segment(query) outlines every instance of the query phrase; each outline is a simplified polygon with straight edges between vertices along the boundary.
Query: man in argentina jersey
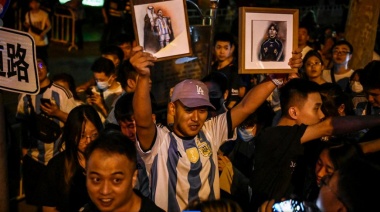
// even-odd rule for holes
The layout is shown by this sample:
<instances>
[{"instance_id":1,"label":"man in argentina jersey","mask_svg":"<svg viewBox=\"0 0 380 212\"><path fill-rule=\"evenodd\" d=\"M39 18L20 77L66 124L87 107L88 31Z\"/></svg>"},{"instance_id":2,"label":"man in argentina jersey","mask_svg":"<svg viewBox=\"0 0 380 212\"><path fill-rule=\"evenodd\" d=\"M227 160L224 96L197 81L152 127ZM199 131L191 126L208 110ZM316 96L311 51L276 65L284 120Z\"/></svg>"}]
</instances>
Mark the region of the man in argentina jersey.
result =
<instances>
[{"instance_id":1,"label":"man in argentina jersey","mask_svg":"<svg viewBox=\"0 0 380 212\"><path fill-rule=\"evenodd\" d=\"M157 127L151 118L152 110L149 92L150 68L156 59L150 54L142 51L142 46L134 47L134 53L130 60L131 63L139 73L139 78L133 100L133 104L138 142L138 151L144 161L150 179L151 197L156 205L167 211L181 211L192 201L196 200L219 199L220 195L219 180L219 174L217 170L217 152L220 145L229 139L235 139L234 129L263 103L276 86L270 79L251 89L238 105L234 107L229 111L207 120L208 108L214 108L210 102L206 85L197 80L187 79L177 84L174 88L168 108L168 113L173 117L174 121L171 131L164 127ZM289 63L293 69L301 66L301 51L297 49Z\"/></svg>"}]
</instances>

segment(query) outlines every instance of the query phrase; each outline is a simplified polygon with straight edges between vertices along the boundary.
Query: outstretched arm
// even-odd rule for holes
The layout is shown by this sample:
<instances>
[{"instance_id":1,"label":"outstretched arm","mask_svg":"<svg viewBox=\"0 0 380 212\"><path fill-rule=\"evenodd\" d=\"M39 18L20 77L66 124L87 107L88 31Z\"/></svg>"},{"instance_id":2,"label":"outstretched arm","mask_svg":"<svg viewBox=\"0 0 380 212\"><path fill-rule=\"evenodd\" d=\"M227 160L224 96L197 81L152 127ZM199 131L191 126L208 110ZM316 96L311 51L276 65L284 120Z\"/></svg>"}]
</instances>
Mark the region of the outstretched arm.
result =
<instances>
[{"instance_id":1,"label":"outstretched arm","mask_svg":"<svg viewBox=\"0 0 380 212\"><path fill-rule=\"evenodd\" d=\"M254 87L247 93L240 103L231 109L232 130L236 127L242 122L262 104L273 91L277 86L270 80L265 81ZM297 51L293 52L293 55L288 64L293 68L298 68L302 66L302 58L301 49L297 49ZM293 78L297 76L291 74L288 79ZM284 77L287 75L281 75ZM285 80L287 79L282 79Z\"/></svg>"},{"instance_id":2,"label":"outstretched arm","mask_svg":"<svg viewBox=\"0 0 380 212\"><path fill-rule=\"evenodd\" d=\"M306 130L301 139L301 143L303 143L326 136L336 135L348 133L357 131L362 129L369 128L380 125L380 116L338 116L336 117L330 117L323 121L319 123L312 125L308 126Z\"/></svg>"},{"instance_id":3,"label":"outstretched arm","mask_svg":"<svg viewBox=\"0 0 380 212\"><path fill-rule=\"evenodd\" d=\"M152 113L151 100L149 91L150 83L150 66L154 66L153 62L157 59L150 54L143 52L143 48L141 46L133 47L133 54L130 60L131 64L136 70L139 74L133 99L133 106L134 114L136 125L136 132L140 145L143 150L148 150L151 148L155 134L156 129L155 124L152 119Z\"/></svg>"},{"instance_id":4,"label":"outstretched arm","mask_svg":"<svg viewBox=\"0 0 380 212\"><path fill-rule=\"evenodd\" d=\"M365 142L359 143L360 146L363 152L363 153L367 154L368 153L372 153L380 151L380 138L378 138L378 139Z\"/></svg>"}]
</instances>

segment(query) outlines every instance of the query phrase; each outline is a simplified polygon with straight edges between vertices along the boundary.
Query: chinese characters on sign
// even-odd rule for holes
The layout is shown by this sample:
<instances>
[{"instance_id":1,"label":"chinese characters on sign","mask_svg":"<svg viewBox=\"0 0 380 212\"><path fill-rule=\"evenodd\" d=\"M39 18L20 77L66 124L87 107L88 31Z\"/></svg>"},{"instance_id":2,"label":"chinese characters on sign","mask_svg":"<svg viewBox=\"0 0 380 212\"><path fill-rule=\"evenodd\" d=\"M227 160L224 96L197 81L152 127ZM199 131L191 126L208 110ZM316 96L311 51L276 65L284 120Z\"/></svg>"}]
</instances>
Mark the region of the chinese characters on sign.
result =
<instances>
[{"instance_id":1,"label":"chinese characters on sign","mask_svg":"<svg viewBox=\"0 0 380 212\"><path fill-rule=\"evenodd\" d=\"M35 54L35 44L33 38L27 33L11 29L0 27L0 89L14 92L23 93L34 94L39 92L39 85Z\"/></svg>"},{"instance_id":2,"label":"chinese characters on sign","mask_svg":"<svg viewBox=\"0 0 380 212\"><path fill-rule=\"evenodd\" d=\"M6 51L4 51L4 46L0 44L0 77L6 77L11 78L9 77L17 76L17 79L19 82L24 81L27 83L29 82L27 70L29 66L29 64L25 62L25 57L26 49L22 48L21 44L17 43L17 47L16 45L7 43L6 46ZM3 61L3 54L7 54L6 55L5 57L7 61ZM6 64L7 70L4 69L4 62L8 63Z\"/></svg>"}]
</instances>

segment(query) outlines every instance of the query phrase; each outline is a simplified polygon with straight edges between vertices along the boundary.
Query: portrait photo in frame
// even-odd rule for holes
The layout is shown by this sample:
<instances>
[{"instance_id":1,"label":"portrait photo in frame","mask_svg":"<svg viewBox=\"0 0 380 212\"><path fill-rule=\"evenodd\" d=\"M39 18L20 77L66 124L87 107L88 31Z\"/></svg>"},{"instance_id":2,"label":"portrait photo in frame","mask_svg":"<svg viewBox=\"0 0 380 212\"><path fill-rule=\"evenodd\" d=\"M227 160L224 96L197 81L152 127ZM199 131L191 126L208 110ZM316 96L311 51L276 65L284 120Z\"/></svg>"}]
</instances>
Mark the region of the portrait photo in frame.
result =
<instances>
[{"instance_id":1,"label":"portrait photo in frame","mask_svg":"<svg viewBox=\"0 0 380 212\"><path fill-rule=\"evenodd\" d=\"M186 4L186 0L166 0L162 1L152 0L131 0L132 14L137 44L143 47L145 52L148 52L157 57L157 61L165 60L183 57L192 55L190 35Z\"/></svg>"},{"instance_id":2,"label":"portrait photo in frame","mask_svg":"<svg viewBox=\"0 0 380 212\"><path fill-rule=\"evenodd\" d=\"M292 51L298 48L298 23L299 13L298 9L263 8L249 7L239 7L239 74L254 74L277 73L294 73L298 71L289 67L288 62L292 55Z\"/></svg>"}]
</instances>

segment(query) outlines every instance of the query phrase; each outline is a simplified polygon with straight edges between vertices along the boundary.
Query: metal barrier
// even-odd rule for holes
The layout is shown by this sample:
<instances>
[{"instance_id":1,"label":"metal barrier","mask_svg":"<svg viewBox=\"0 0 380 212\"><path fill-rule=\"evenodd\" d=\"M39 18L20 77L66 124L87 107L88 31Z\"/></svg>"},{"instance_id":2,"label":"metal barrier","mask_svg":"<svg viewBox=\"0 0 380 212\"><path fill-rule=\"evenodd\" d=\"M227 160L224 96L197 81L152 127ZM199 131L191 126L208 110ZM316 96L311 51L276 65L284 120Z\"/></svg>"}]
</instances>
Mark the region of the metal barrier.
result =
<instances>
[{"instance_id":1,"label":"metal barrier","mask_svg":"<svg viewBox=\"0 0 380 212\"><path fill-rule=\"evenodd\" d=\"M78 46L75 43L75 14L72 9L68 8L64 6L58 6L55 10L51 21L52 27L51 32L51 36L50 40L53 42L63 43L66 44L70 44L68 51L70 51L73 49L78 50Z\"/></svg>"},{"instance_id":2,"label":"metal barrier","mask_svg":"<svg viewBox=\"0 0 380 212\"><path fill-rule=\"evenodd\" d=\"M73 10L63 5L59 5L61 6L56 7L54 12L50 19L51 19L51 24L52 30L47 34L50 34L50 41L55 42L66 44L70 45L67 51L71 51L73 49L78 50L78 46L75 43L75 14ZM23 30L23 26L22 19L23 21L22 13L22 9L17 9L14 14L15 18L15 22L14 29L22 31Z\"/></svg>"}]
</instances>

